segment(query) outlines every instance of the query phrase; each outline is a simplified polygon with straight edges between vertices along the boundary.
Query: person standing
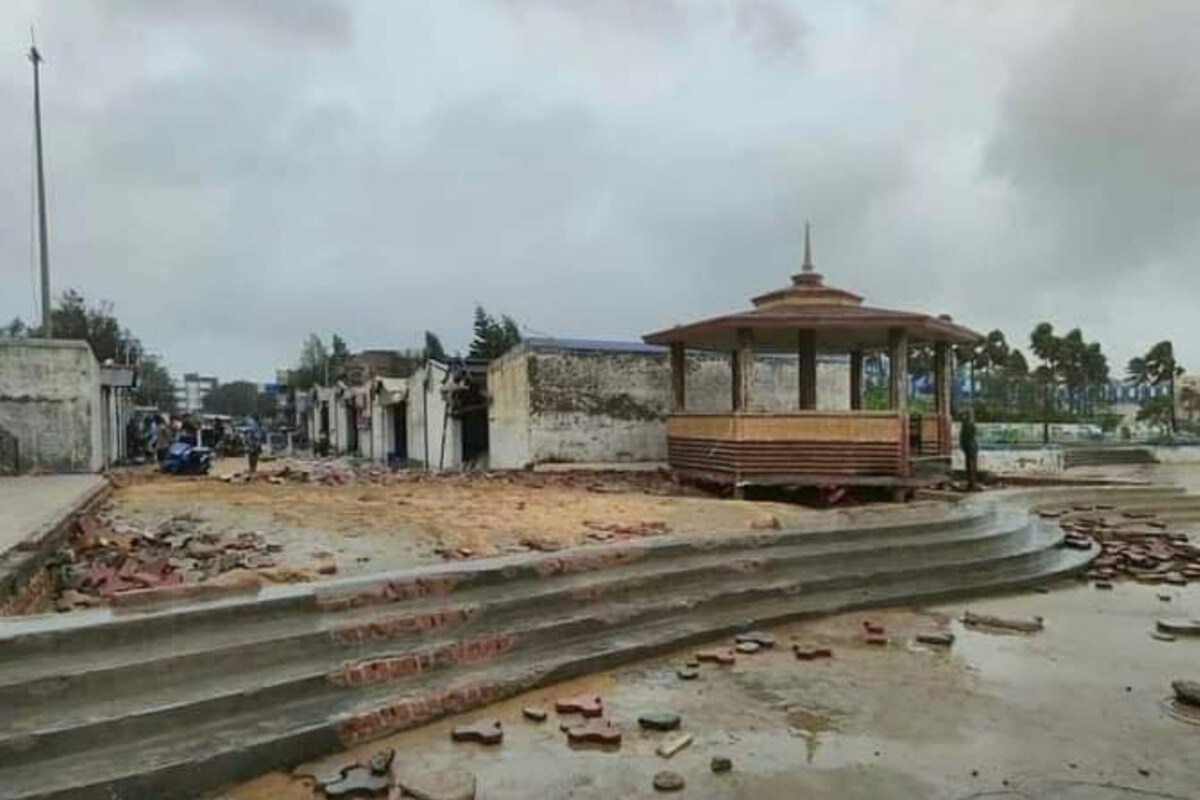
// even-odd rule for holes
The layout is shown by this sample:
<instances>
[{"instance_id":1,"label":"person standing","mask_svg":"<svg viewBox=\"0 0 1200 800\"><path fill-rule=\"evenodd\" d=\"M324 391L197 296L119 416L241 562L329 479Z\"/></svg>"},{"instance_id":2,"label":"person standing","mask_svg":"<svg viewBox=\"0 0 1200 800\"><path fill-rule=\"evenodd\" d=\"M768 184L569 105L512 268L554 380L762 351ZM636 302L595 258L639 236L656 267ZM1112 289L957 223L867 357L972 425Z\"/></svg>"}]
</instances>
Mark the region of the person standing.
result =
<instances>
[{"instance_id":1,"label":"person standing","mask_svg":"<svg viewBox=\"0 0 1200 800\"><path fill-rule=\"evenodd\" d=\"M960 446L963 451L969 491L978 491L978 443L974 412L973 408L968 408L960 425Z\"/></svg>"},{"instance_id":2,"label":"person standing","mask_svg":"<svg viewBox=\"0 0 1200 800\"><path fill-rule=\"evenodd\" d=\"M248 428L245 437L246 454L247 454L249 473L253 475L256 473L258 463L262 448L261 433L257 425Z\"/></svg>"}]
</instances>

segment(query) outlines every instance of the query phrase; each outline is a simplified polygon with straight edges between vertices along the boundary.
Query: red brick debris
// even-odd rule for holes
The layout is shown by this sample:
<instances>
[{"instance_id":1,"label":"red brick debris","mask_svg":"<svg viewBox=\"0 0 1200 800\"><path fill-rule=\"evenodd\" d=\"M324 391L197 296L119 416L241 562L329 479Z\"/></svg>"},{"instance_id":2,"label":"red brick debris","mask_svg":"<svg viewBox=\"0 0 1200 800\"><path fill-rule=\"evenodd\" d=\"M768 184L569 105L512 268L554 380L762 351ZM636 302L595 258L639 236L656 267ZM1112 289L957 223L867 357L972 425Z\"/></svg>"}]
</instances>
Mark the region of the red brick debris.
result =
<instances>
[{"instance_id":1,"label":"red brick debris","mask_svg":"<svg viewBox=\"0 0 1200 800\"><path fill-rule=\"evenodd\" d=\"M283 547L268 541L256 531L222 535L200 531L200 519L187 514L175 515L156 525L142 528L111 520L106 509L96 514L80 517L74 534L55 560L59 590L58 605L60 610L97 604L120 593L200 583L233 570L262 570L277 566L275 554Z\"/></svg>"},{"instance_id":2,"label":"red brick debris","mask_svg":"<svg viewBox=\"0 0 1200 800\"><path fill-rule=\"evenodd\" d=\"M1131 578L1141 583L1185 585L1191 581L1200 580L1200 545L1191 543L1187 532L1169 530L1170 525L1150 511L1132 509L1123 511L1107 506L1076 505L1070 509L1042 511L1044 517L1057 518L1064 533L1063 546L1087 550L1099 544L1101 552L1093 561L1085 578L1104 584L1119 578Z\"/></svg>"}]
</instances>

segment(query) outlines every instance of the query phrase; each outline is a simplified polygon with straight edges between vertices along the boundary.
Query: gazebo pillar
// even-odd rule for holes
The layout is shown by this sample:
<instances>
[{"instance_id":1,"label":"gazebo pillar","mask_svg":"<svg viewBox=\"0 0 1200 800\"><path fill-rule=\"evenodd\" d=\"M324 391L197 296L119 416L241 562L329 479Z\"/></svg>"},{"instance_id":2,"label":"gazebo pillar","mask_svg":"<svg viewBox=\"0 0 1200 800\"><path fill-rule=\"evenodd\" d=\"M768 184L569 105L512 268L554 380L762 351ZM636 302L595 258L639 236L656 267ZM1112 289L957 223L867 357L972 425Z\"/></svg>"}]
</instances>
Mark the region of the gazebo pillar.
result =
<instances>
[{"instance_id":1,"label":"gazebo pillar","mask_svg":"<svg viewBox=\"0 0 1200 800\"><path fill-rule=\"evenodd\" d=\"M863 405L862 390L863 364L863 351L854 349L850 354L850 410L861 410Z\"/></svg>"},{"instance_id":2,"label":"gazebo pillar","mask_svg":"<svg viewBox=\"0 0 1200 800\"><path fill-rule=\"evenodd\" d=\"M937 342L934 347L935 395L935 409L939 419L939 454L943 456L951 455L952 451L951 434L951 353L949 345L944 342Z\"/></svg>"},{"instance_id":3,"label":"gazebo pillar","mask_svg":"<svg viewBox=\"0 0 1200 800\"><path fill-rule=\"evenodd\" d=\"M817 368L816 331L811 329L803 329L798 332L798 355L799 409L804 410L815 410L817 406Z\"/></svg>"},{"instance_id":4,"label":"gazebo pillar","mask_svg":"<svg viewBox=\"0 0 1200 800\"><path fill-rule=\"evenodd\" d=\"M734 412L743 412L749 410L754 370L754 352L753 333L752 329L738 328L737 333L737 347L732 354L731 360L732 378L732 407Z\"/></svg>"},{"instance_id":5,"label":"gazebo pillar","mask_svg":"<svg viewBox=\"0 0 1200 800\"><path fill-rule=\"evenodd\" d=\"M898 414L900 425L900 439L898 443L900 458L900 475L907 478L910 474L910 440L907 390L908 376L908 339L906 330L892 327L889 331L889 404L891 409Z\"/></svg>"},{"instance_id":6,"label":"gazebo pillar","mask_svg":"<svg viewBox=\"0 0 1200 800\"><path fill-rule=\"evenodd\" d=\"M685 345L680 342L670 344L670 363L672 394L672 409L674 413L681 413L686 411L686 368Z\"/></svg>"}]
</instances>

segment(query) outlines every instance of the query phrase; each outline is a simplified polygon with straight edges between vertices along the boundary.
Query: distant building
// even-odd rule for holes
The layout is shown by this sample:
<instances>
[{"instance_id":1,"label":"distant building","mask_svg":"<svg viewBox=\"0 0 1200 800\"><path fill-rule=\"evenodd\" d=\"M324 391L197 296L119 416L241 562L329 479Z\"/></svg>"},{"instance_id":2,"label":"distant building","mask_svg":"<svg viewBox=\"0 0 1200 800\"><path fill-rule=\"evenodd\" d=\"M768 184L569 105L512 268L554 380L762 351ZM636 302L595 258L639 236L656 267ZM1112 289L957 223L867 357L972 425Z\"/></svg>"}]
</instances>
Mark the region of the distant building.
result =
<instances>
[{"instance_id":1,"label":"distant building","mask_svg":"<svg viewBox=\"0 0 1200 800\"><path fill-rule=\"evenodd\" d=\"M172 384L174 404L176 412L182 414L196 413L202 410L204 398L214 389L218 386L219 380L213 376L203 376L197 373L186 373L181 378L173 380Z\"/></svg>"}]
</instances>

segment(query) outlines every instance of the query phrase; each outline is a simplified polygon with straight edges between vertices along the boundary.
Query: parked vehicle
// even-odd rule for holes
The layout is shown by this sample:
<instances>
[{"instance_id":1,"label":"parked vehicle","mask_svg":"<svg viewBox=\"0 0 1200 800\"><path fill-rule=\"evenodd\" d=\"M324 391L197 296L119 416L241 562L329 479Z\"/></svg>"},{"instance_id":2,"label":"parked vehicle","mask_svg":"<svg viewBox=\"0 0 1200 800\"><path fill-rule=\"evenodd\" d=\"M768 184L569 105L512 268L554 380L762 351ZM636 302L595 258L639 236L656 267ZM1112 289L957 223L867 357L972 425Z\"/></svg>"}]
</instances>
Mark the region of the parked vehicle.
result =
<instances>
[{"instance_id":1,"label":"parked vehicle","mask_svg":"<svg viewBox=\"0 0 1200 800\"><path fill-rule=\"evenodd\" d=\"M160 468L163 472L179 475L198 475L207 474L212 466L213 452L211 448L195 446L185 442L176 442L170 446Z\"/></svg>"}]
</instances>

